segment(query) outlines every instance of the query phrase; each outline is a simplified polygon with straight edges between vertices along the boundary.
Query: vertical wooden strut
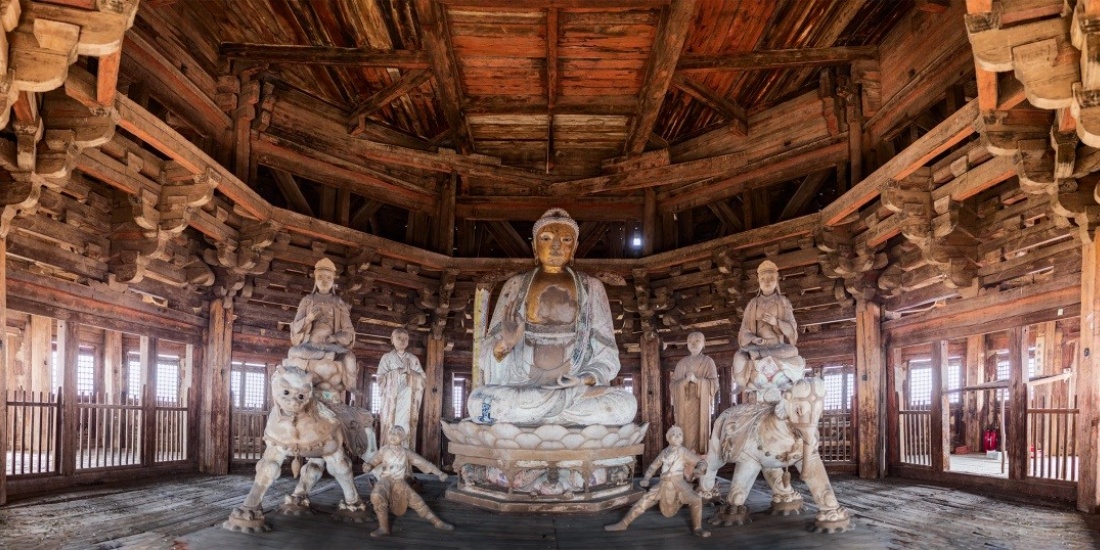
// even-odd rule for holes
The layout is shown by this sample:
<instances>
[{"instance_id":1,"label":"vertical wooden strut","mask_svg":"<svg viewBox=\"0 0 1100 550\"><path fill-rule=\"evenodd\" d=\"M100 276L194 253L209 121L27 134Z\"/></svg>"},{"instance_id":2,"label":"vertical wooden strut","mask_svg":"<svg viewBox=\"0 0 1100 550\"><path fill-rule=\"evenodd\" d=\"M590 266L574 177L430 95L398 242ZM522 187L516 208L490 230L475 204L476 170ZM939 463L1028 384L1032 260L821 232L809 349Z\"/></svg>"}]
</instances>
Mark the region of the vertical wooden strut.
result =
<instances>
[{"instance_id":1,"label":"vertical wooden strut","mask_svg":"<svg viewBox=\"0 0 1100 550\"><path fill-rule=\"evenodd\" d=\"M142 445L142 464L147 467L152 466L156 463L157 435L156 409L157 403L157 387L158 339L154 337L142 336L140 340L140 367L142 371L143 388L142 405L143 422Z\"/></svg>"},{"instance_id":2,"label":"vertical wooden strut","mask_svg":"<svg viewBox=\"0 0 1100 550\"><path fill-rule=\"evenodd\" d=\"M7 338L7 304L6 261L0 261L0 456L6 457L8 441L7 427L8 423L7 400L7 386L6 381L10 366L8 361ZM0 505L5 504L7 499L6 484L7 460L4 464L0 466ZM0 234L0 259L6 258L7 250L7 234Z\"/></svg>"},{"instance_id":3,"label":"vertical wooden strut","mask_svg":"<svg viewBox=\"0 0 1100 550\"><path fill-rule=\"evenodd\" d=\"M224 475L228 473L230 458L230 389L232 346L233 303L231 298L218 298L211 301L209 327L206 339L206 354L202 380L203 391L201 421L200 471L217 475Z\"/></svg>"},{"instance_id":4,"label":"vertical wooden strut","mask_svg":"<svg viewBox=\"0 0 1100 550\"><path fill-rule=\"evenodd\" d=\"M950 470L950 437L949 396L946 392L948 377L948 343L945 339L932 342L931 384L932 388L931 419L931 465L933 473Z\"/></svg>"},{"instance_id":5,"label":"vertical wooden strut","mask_svg":"<svg viewBox=\"0 0 1100 550\"><path fill-rule=\"evenodd\" d=\"M884 443L881 419L885 417L884 388L884 354L880 329L881 317L881 306L866 300L860 300L857 305L856 320L856 336L855 393L858 398L856 412L858 416L857 421L858 466L860 478L879 478L884 456L883 449Z\"/></svg>"},{"instance_id":6,"label":"vertical wooden strut","mask_svg":"<svg viewBox=\"0 0 1100 550\"><path fill-rule=\"evenodd\" d=\"M645 447L642 463L647 464L652 462L664 446L664 428L662 424L661 396L662 392L662 378L660 356L660 343L657 335L650 338L642 338L640 343L641 351L641 364L639 385L641 400L642 423L650 423L644 439Z\"/></svg>"},{"instance_id":7,"label":"vertical wooden strut","mask_svg":"<svg viewBox=\"0 0 1100 550\"><path fill-rule=\"evenodd\" d=\"M1009 382L1008 407L1010 416L1006 419L1007 427L1005 437L1009 479L1025 479L1028 461L1027 422L1027 396L1029 331L1028 326L1019 326L1009 330Z\"/></svg>"},{"instance_id":8,"label":"vertical wooden strut","mask_svg":"<svg viewBox=\"0 0 1100 550\"><path fill-rule=\"evenodd\" d=\"M1082 245L1082 268L1080 334L1077 380L1078 434L1078 447L1080 454L1080 471L1078 485L1078 509L1088 513L1100 512L1100 422L1100 378L1097 365L1097 354L1100 350L1100 295L1097 291L1100 283L1100 248L1095 241L1100 232L1094 231L1093 238Z\"/></svg>"},{"instance_id":9,"label":"vertical wooden strut","mask_svg":"<svg viewBox=\"0 0 1100 550\"><path fill-rule=\"evenodd\" d=\"M78 417L76 382L76 375L79 341L79 323L69 320L59 320L57 324L58 340L57 345L63 380L62 386L61 437L61 456L58 470L61 475L66 476L75 473L76 464Z\"/></svg>"},{"instance_id":10,"label":"vertical wooden strut","mask_svg":"<svg viewBox=\"0 0 1100 550\"><path fill-rule=\"evenodd\" d=\"M427 353L425 369L425 388L423 401L420 454L433 464L441 465L441 428L440 423L442 416L443 394L443 368L445 340L441 338L437 339L429 336L427 340Z\"/></svg>"}]
</instances>

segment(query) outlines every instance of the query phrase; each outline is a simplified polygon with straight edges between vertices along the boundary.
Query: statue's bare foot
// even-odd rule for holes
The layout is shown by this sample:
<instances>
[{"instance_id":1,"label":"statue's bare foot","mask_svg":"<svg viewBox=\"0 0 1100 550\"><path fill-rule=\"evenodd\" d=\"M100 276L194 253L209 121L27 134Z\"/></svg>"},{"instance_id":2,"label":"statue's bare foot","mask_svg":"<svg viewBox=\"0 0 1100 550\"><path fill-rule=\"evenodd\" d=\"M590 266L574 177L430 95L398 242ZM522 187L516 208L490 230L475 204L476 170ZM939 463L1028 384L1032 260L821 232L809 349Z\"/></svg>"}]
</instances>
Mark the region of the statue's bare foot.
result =
<instances>
[{"instance_id":1,"label":"statue's bare foot","mask_svg":"<svg viewBox=\"0 0 1100 550\"><path fill-rule=\"evenodd\" d=\"M786 516L791 515L796 515L800 514L804 507L804 502L800 495L795 494L797 498L785 499L777 501L773 499L769 512L772 515Z\"/></svg>"},{"instance_id":2,"label":"statue's bare foot","mask_svg":"<svg viewBox=\"0 0 1100 550\"><path fill-rule=\"evenodd\" d=\"M622 521L610 524L604 526L605 531L614 532L621 532L627 530L628 524Z\"/></svg>"},{"instance_id":3,"label":"statue's bare foot","mask_svg":"<svg viewBox=\"0 0 1100 550\"><path fill-rule=\"evenodd\" d=\"M852 528L850 517L848 512L844 507L839 507L833 510L819 512L810 530L816 533L827 533L827 534L844 532Z\"/></svg>"},{"instance_id":4,"label":"statue's bare foot","mask_svg":"<svg viewBox=\"0 0 1100 550\"><path fill-rule=\"evenodd\" d=\"M228 519L222 523L222 528L232 531L238 531L247 533L254 532L263 532L270 531L271 527L266 524L262 510L258 508L254 509L247 509L242 507L238 507L233 509Z\"/></svg>"},{"instance_id":5,"label":"statue's bare foot","mask_svg":"<svg viewBox=\"0 0 1100 550\"><path fill-rule=\"evenodd\" d=\"M333 514L333 518L337 520L352 523L366 523L370 518L365 501L361 501L350 504L348 504L341 500L337 509Z\"/></svg>"},{"instance_id":6,"label":"statue's bare foot","mask_svg":"<svg viewBox=\"0 0 1100 550\"><path fill-rule=\"evenodd\" d=\"M302 516L314 513L308 496L303 496L287 495L284 499L284 503L278 508L278 512L283 515L292 516Z\"/></svg>"},{"instance_id":7,"label":"statue's bare foot","mask_svg":"<svg viewBox=\"0 0 1100 550\"><path fill-rule=\"evenodd\" d=\"M720 507L709 521L711 525L720 525L724 526L739 525L744 525L751 522L748 509L745 505L736 506L728 504Z\"/></svg>"},{"instance_id":8,"label":"statue's bare foot","mask_svg":"<svg viewBox=\"0 0 1100 550\"><path fill-rule=\"evenodd\" d=\"M692 530L694 535L702 538L706 538L711 536L711 532L700 528Z\"/></svg>"},{"instance_id":9,"label":"statue's bare foot","mask_svg":"<svg viewBox=\"0 0 1100 550\"><path fill-rule=\"evenodd\" d=\"M370 535L373 538L379 538L390 535L389 529L380 528L371 532Z\"/></svg>"}]
</instances>

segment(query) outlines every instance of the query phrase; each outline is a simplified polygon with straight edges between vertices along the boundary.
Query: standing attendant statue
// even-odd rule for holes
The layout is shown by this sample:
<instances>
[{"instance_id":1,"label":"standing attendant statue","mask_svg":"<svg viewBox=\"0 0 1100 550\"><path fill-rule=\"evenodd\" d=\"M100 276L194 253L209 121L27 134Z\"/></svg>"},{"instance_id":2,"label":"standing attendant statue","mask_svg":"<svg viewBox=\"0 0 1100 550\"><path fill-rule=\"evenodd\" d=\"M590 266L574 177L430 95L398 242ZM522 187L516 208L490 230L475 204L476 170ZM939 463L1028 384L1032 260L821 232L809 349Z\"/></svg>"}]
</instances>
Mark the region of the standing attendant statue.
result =
<instances>
[{"instance_id":1,"label":"standing attendant statue","mask_svg":"<svg viewBox=\"0 0 1100 550\"><path fill-rule=\"evenodd\" d=\"M391 534L389 512L401 517L410 506L419 515L432 523L436 528L449 531L455 527L443 521L430 510L424 501L408 484L405 478L411 466L415 466L424 472L436 475L440 481L447 481L447 475L418 454L407 449L406 434L402 426L396 426L386 435L386 443L363 467L363 473L373 473L378 480L371 494L371 500L380 527L371 533L372 538Z\"/></svg>"},{"instance_id":2,"label":"standing attendant statue","mask_svg":"<svg viewBox=\"0 0 1100 550\"><path fill-rule=\"evenodd\" d=\"M406 330L399 328L392 331L391 341L395 349L383 355L378 366L378 379L382 401L380 413L382 434L389 434L394 427L401 426L408 435L406 447L415 448L416 435L423 393L425 385L425 374L417 357L406 352L409 342L409 336Z\"/></svg>"},{"instance_id":3,"label":"standing attendant statue","mask_svg":"<svg viewBox=\"0 0 1100 550\"><path fill-rule=\"evenodd\" d=\"M716 366L711 358L701 353L705 344L705 336L700 332L692 332L687 339L687 346L691 354L678 362L671 380L671 397L674 410L675 424L683 429L685 447L701 455L705 454L710 437L711 419L711 408L719 386Z\"/></svg>"},{"instance_id":4,"label":"standing attendant statue","mask_svg":"<svg viewBox=\"0 0 1100 550\"><path fill-rule=\"evenodd\" d=\"M486 382L471 393L468 403L469 416L478 423L506 422L521 425L625 425L633 421L638 406L632 392L608 386L621 369L609 302L603 285L599 280L570 268L579 232L578 224L563 209L554 208L547 211L533 226L534 252L538 266L531 271L510 278L502 288L481 349L480 363Z\"/></svg>"},{"instance_id":5,"label":"standing attendant statue","mask_svg":"<svg viewBox=\"0 0 1100 550\"><path fill-rule=\"evenodd\" d=\"M778 269L775 263L765 259L758 268L759 294L750 301L745 310L738 338L740 349L736 352L733 363L735 382L755 396L758 402L779 402L782 396L782 392L804 377L805 362L796 347L798 335L797 326L790 301L778 291Z\"/></svg>"},{"instance_id":6,"label":"standing attendant statue","mask_svg":"<svg viewBox=\"0 0 1100 550\"><path fill-rule=\"evenodd\" d=\"M648 491L638 502L634 504L622 520L605 526L605 531L625 531L631 523L648 509L659 502L662 515L668 517L674 516L684 504L690 507L693 534L702 537L709 537L711 533L702 528L702 497L694 491L691 481L706 470L706 462L698 455L682 445L684 438L682 428L673 425L666 433L666 439L669 444L657 457L647 470L640 483L643 488L649 487L649 481L659 467L661 471L661 480L658 486Z\"/></svg>"}]
</instances>

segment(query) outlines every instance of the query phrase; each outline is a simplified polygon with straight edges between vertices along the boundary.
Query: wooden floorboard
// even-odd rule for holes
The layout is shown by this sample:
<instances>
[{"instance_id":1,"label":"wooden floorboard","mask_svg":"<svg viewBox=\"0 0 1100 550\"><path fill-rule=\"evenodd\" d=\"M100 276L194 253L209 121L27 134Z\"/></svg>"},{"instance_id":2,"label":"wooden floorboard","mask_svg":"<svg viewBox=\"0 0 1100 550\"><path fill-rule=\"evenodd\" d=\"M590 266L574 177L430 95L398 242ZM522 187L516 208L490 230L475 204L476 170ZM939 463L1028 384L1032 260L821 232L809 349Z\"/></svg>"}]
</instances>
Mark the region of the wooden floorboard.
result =
<instances>
[{"instance_id":1,"label":"wooden floorboard","mask_svg":"<svg viewBox=\"0 0 1100 550\"><path fill-rule=\"evenodd\" d=\"M602 525L619 520L625 509L583 516L512 516L483 511L442 499L446 484L421 476L422 494L436 513L457 526L454 532L438 531L412 511L393 521L393 536L378 541L368 536L377 524L344 524L329 519L342 494L331 478L320 481L311 500L321 514L299 518L267 514L274 531L248 535L223 530L218 526L249 490L252 476L237 474L220 477L189 475L167 481L80 490L18 501L0 509L0 548L138 548L142 549L329 548L500 548L517 549L706 548L981 548L1100 548L1100 518L1068 509L1001 500L954 489L899 480L868 481L849 476L834 476L837 497L853 514L855 528L847 533L827 535L807 532L814 506L801 516L775 517L764 514L771 498L760 480L747 501L754 513L752 524L736 527L709 527L714 536L701 540L690 534L687 508L672 518L664 518L655 507L634 522L626 533L606 533ZM292 488L295 480L285 477L278 480L263 502L265 509L271 511ZM360 494L369 495L369 484L362 475L356 481ZM712 506L703 512L706 518L714 512ZM808 499L804 485L796 484Z\"/></svg>"}]
</instances>

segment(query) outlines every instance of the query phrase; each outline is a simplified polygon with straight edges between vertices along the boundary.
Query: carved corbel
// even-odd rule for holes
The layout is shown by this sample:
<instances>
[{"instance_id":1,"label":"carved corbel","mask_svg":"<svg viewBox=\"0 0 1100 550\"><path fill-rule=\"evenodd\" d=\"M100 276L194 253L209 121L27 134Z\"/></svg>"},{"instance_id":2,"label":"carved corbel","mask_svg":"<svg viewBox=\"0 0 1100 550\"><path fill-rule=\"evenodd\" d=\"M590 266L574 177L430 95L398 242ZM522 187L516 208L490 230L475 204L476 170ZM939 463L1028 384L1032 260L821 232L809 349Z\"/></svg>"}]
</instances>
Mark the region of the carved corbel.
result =
<instances>
[{"instance_id":1,"label":"carved corbel","mask_svg":"<svg viewBox=\"0 0 1100 550\"><path fill-rule=\"evenodd\" d=\"M12 172L12 181L0 184L0 238L6 238L10 230L12 220L21 215L32 215L36 212L41 195L43 183L42 179L28 173Z\"/></svg>"},{"instance_id":2,"label":"carved corbel","mask_svg":"<svg viewBox=\"0 0 1100 550\"><path fill-rule=\"evenodd\" d=\"M990 12L966 14L965 22L977 66L990 72L1005 72L1013 70L1017 79L1023 84L1028 101L1033 105L1045 109L1053 109L1069 106L1072 102L1072 85L1080 80L1079 52L1073 45L1070 34L1071 14L1065 10L1058 16L1002 27L1000 9Z\"/></svg>"}]
</instances>

